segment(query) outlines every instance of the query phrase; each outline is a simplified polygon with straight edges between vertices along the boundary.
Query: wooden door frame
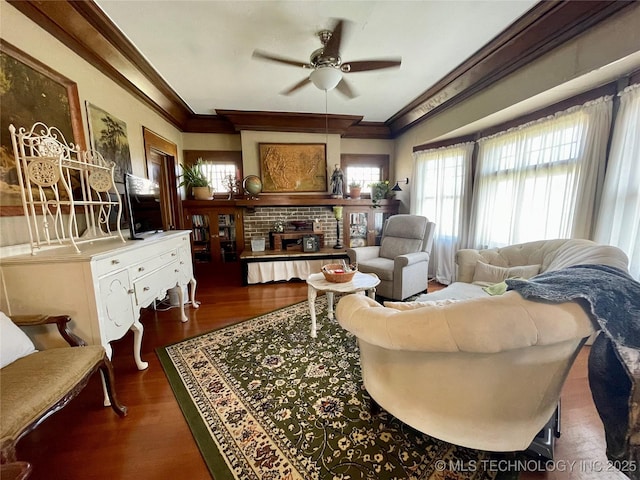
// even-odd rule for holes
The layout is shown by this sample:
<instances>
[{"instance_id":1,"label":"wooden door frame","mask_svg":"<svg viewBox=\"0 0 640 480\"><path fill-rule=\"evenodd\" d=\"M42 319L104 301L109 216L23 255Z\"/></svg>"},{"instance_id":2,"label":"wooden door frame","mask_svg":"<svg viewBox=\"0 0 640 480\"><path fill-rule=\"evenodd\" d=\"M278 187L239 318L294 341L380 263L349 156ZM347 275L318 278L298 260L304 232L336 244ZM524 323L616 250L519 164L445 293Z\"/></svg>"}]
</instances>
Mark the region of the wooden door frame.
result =
<instances>
[{"instance_id":1,"label":"wooden door frame","mask_svg":"<svg viewBox=\"0 0 640 480\"><path fill-rule=\"evenodd\" d=\"M143 126L143 134L145 154L145 163L147 171L147 176L149 176L150 159L152 152L156 152L164 156L167 161L162 165L163 177L160 187L161 204L164 228L180 229L182 224L181 207L181 203L178 194L177 180L178 154L177 145Z\"/></svg>"}]
</instances>

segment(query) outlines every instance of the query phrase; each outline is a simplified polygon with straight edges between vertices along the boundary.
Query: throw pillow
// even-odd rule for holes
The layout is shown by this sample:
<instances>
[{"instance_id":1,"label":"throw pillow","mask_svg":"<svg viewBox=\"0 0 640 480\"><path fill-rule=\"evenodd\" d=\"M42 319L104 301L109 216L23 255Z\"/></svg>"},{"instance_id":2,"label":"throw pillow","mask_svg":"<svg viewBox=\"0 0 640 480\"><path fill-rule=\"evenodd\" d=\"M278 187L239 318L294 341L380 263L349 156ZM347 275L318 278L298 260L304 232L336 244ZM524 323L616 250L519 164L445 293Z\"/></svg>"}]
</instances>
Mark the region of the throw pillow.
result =
<instances>
[{"instance_id":1,"label":"throw pillow","mask_svg":"<svg viewBox=\"0 0 640 480\"><path fill-rule=\"evenodd\" d=\"M34 345L27 335L2 312L0 312L0 368L3 368L18 359L35 352L36 350Z\"/></svg>"},{"instance_id":2,"label":"throw pillow","mask_svg":"<svg viewBox=\"0 0 640 480\"><path fill-rule=\"evenodd\" d=\"M489 286L483 287L483 290L490 295L495 296L504 294L506 291L507 286L506 281L502 281L504 282L497 283Z\"/></svg>"},{"instance_id":3,"label":"throw pillow","mask_svg":"<svg viewBox=\"0 0 640 480\"><path fill-rule=\"evenodd\" d=\"M531 265L508 267L501 267L478 261L476 264L472 283L476 285L485 286L490 286L503 281L509 278L518 277L526 279L533 277L539 273L541 265Z\"/></svg>"}]
</instances>

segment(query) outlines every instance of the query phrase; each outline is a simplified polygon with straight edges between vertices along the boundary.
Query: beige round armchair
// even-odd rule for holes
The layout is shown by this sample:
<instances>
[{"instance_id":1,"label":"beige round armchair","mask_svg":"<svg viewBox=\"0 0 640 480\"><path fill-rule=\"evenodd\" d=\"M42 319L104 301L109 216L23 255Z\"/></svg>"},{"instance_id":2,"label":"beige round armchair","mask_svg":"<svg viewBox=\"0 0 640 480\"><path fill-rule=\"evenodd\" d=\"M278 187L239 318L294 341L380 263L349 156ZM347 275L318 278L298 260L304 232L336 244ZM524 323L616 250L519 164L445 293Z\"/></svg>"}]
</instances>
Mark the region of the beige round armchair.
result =
<instances>
[{"instance_id":1,"label":"beige round armchair","mask_svg":"<svg viewBox=\"0 0 640 480\"><path fill-rule=\"evenodd\" d=\"M422 432L457 445L492 451L524 451L554 413L564 381L581 346L594 331L591 321L579 303L550 304L525 300L517 292L508 292L503 295L456 302L446 301L404 310L385 307L363 295L348 295L339 302L336 313L339 324L358 338L364 386L375 401L398 419Z\"/></svg>"}]
</instances>

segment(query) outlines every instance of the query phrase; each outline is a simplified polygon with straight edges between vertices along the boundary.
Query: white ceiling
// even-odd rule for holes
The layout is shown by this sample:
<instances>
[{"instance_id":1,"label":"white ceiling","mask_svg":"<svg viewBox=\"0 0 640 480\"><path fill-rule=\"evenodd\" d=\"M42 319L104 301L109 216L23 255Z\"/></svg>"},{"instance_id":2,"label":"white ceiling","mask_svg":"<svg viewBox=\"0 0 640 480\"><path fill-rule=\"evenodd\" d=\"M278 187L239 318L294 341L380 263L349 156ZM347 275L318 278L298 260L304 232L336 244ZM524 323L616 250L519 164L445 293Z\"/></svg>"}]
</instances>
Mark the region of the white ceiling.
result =
<instances>
[{"instance_id":1,"label":"white ceiling","mask_svg":"<svg viewBox=\"0 0 640 480\"><path fill-rule=\"evenodd\" d=\"M253 59L252 54L255 49L308 63L310 54L321 46L315 32L332 26L336 18L350 21L350 29L343 34L341 52L342 62L401 56L403 65L398 69L353 73L344 75L359 97L349 100L336 91L328 92L326 108L330 114L362 115L367 122L381 122L387 120L473 54L536 4L537 0L472 0L468 1L448 0L323 1L156 0L94 0L196 114L214 114L216 109L231 110L325 113L325 94L310 83L289 97L279 93L308 76L310 70Z\"/></svg>"}]
</instances>

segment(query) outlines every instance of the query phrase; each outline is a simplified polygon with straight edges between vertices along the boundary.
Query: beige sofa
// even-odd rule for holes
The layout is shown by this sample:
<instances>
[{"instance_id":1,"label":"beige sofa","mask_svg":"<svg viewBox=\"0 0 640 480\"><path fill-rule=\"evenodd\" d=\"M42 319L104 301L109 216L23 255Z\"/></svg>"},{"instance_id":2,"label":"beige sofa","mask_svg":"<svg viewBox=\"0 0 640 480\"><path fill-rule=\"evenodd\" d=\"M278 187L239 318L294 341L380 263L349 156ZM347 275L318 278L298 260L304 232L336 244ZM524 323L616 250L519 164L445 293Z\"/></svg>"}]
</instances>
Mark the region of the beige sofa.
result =
<instances>
[{"instance_id":1,"label":"beige sofa","mask_svg":"<svg viewBox=\"0 0 640 480\"><path fill-rule=\"evenodd\" d=\"M598 244L590 240L578 239L555 239L553 240L537 241L513 245L500 248L479 250L473 249L461 249L456 254L457 273L456 281L446 288L436 292L419 296L416 301L427 301L449 299L464 299L490 296L483 288L500 281L498 269L511 269L510 276L530 277L532 272L521 272L516 267L529 266L540 266L534 274L556 270L579 264L602 264L612 266L627 271L629 258L617 247ZM482 266L482 272L475 271L479 261L489 267ZM493 273L490 267L496 267ZM492 278L490 273L497 275Z\"/></svg>"},{"instance_id":2,"label":"beige sofa","mask_svg":"<svg viewBox=\"0 0 640 480\"><path fill-rule=\"evenodd\" d=\"M472 283L478 261L506 268L525 265L540 265L539 272L585 263L599 263L627 269L627 257L616 247L603 246L584 240L549 240L490 250L463 250L458 255L458 281L440 292L423 296L421 302L387 302L385 307L363 295L349 295L340 300L336 312L339 323L358 338L364 386L375 401L398 419L427 434L458 445L490 451L523 451L550 419L556 408L562 386L575 357L587 338L595 331L591 320L578 302L556 304L528 301L515 292L491 296ZM469 297L462 300L451 298L457 290Z\"/></svg>"}]
</instances>

